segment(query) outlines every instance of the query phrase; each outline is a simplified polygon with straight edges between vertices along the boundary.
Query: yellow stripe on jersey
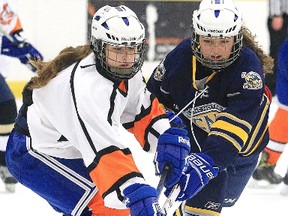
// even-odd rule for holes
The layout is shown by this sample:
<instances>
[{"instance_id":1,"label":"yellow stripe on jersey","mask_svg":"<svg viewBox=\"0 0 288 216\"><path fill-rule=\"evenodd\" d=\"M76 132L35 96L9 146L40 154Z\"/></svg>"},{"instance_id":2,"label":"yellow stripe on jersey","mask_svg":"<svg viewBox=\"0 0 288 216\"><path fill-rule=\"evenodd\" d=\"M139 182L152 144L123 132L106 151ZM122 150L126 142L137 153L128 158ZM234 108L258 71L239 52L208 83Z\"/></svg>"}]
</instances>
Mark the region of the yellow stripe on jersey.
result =
<instances>
[{"instance_id":1,"label":"yellow stripe on jersey","mask_svg":"<svg viewBox=\"0 0 288 216\"><path fill-rule=\"evenodd\" d=\"M232 143L235 148L239 151L241 150L242 146L234 139L230 136L226 134L219 132L212 131L214 132L210 132L209 135L221 136L222 137L227 140L231 143Z\"/></svg>"},{"instance_id":2,"label":"yellow stripe on jersey","mask_svg":"<svg viewBox=\"0 0 288 216\"><path fill-rule=\"evenodd\" d=\"M245 151L245 153L241 153L243 152L240 153L244 156L248 156L252 154L257 148L261 143L266 132L268 128L268 125L266 125L266 127L261 136L257 142L254 146L253 149L250 150L250 148ZM249 150L251 151L248 151Z\"/></svg>"},{"instance_id":3,"label":"yellow stripe on jersey","mask_svg":"<svg viewBox=\"0 0 288 216\"><path fill-rule=\"evenodd\" d=\"M230 119L238 123L246 126L249 130L250 132L252 128L252 125L248 122L242 119L240 119L233 115L229 113L223 112L224 113L219 113L221 114L217 115L217 119L222 116Z\"/></svg>"},{"instance_id":4,"label":"yellow stripe on jersey","mask_svg":"<svg viewBox=\"0 0 288 216\"><path fill-rule=\"evenodd\" d=\"M196 82L196 70L197 72L196 68L197 64L196 63L197 61L195 60L197 60L195 55L193 55L192 60L192 83L194 88L198 90L198 88ZM213 73L206 79L205 84L209 82L217 73L218 72L213 71Z\"/></svg>"},{"instance_id":5,"label":"yellow stripe on jersey","mask_svg":"<svg viewBox=\"0 0 288 216\"><path fill-rule=\"evenodd\" d=\"M178 208L175 213L176 216L181 216L180 209Z\"/></svg>"},{"instance_id":6,"label":"yellow stripe on jersey","mask_svg":"<svg viewBox=\"0 0 288 216\"><path fill-rule=\"evenodd\" d=\"M185 207L185 213L189 213L187 214L191 215L189 214L194 215L198 215L213 216L220 216L220 214L221 213L210 210L197 208L186 206Z\"/></svg>"},{"instance_id":7,"label":"yellow stripe on jersey","mask_svg":"<svg viewBox=\"0 0 288 216\"><path fill-rule=\"evenodd\" d=\"M193 55L192 60L192 83L194 88L197 89L198 89L196 83L196 56Z\"/></svg>"},{"instance_id":8,"label":"yellow stripe on jersey","mask_svg":"<svg viewBox=\"0 0 288 216\"><path fill-rule=\"evenodd\" d=\"M270 103L268 98L265 94L264 96L266 99L266 103L261 115L261 116L253 132L250 140L248 144L248 145L243 146L245 147L245 151L244 151L240 153L246 154L250 151L251 147L257 142L255 140L263 123L264 120L269 109L269 105ZM261 138L262 136L261 141L266 131L268 126L266 126L266 128L261 136ZM256 147L254 146L252 151L249 153L252 153L255 149ZM259 140L257 141L258 145L257 146L260 144Z\"/></svg>"},{"instance_id":9,"label":"yellow stripe on jersey","mask_svg":"<svg viewBox=\"0 0 288 216\"><path fill-rule=\"evenodd\" d=\"M244 143L246 142L248 138L248 134L240 127L234 125L228 122L221 120L217 120L212 126L211 128L220 129L231 133L234 134L240 138L243 142Z\"/></svg>"}]
</instances>

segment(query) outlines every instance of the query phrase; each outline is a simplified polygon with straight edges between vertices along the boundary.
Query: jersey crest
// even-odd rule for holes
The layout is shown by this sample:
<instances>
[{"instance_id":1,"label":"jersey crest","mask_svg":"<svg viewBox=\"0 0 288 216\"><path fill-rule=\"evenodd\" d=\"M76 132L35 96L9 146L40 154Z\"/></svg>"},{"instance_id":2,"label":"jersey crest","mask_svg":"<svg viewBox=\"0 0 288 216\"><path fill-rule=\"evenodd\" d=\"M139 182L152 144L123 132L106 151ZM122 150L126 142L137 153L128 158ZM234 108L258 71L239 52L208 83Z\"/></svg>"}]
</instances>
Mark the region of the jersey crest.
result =
<instances>
[{"instance_id":1,"label":"jersey crest","mask_svg":"<svg viewBox=\"0 0 288 216\"><path fill-rule=\"evenodd\" d=\"M245 79L245 83L243 85L243 89L256 90L263 88L263 85L262 80L259 74L255 72L252 71L248 72L242 72L240 77Z\"/></svg>"},{"instance_id":2,"label":"jersey crest","mask_svg":"<svg viewBox=\"0 0 288 216\"><path fill-rule=\"evenodd\" d=\"M156 70L154 74L154 79L158 81L162 81L164 77L166 70L164 65L164 61L165 59L161 61L157 67Z\"/></svg>"},{"instance_id":3,"label":"jersey crest","mask_svg":"<svg viewBox=\"0 0 288 216\"><path fill-rule=\"evenodd\" d=\"M211 103L203 105L195 107L194 106L193 115L192 112L192 108L186 109L183 113L183 115L191 121L193 122L193 124L197 126L208 133L209 133L211 129L211 125L216 121L216 118L217 114L225 109L224 107L216 103ZM192 115L192 120L191 118Z\"/></svg>"}]
</instances>

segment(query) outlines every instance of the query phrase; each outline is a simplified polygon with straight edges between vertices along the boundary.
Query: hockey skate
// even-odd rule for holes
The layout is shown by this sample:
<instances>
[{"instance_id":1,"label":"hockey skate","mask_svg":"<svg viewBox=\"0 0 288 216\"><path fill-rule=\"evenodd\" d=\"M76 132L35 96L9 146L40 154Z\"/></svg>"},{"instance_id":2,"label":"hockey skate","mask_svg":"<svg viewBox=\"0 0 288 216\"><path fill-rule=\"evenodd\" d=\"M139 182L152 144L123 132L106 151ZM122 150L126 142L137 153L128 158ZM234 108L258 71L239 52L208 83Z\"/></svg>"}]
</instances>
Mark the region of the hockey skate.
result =
<instances>
[{"instance_id":1,"label":"hockey skate","mask_svg":"<svg viewBox=\"0 0 288 216\"><path fill-rule=\"evenodd\" d=\"M280 191L280 194L284 196L288 196L288 171L283 179L283 184L284 182L283 186Z\"/></svg>"},{"instance_id":2,"label":"hockey skate","mask_svg":"<svg viewBox=\"0 0 288 216\"><path fill-rule=\"evenodd\" d=\"M258 166L256 170L254 172L250 183L250 187L257 188L272 188L278 185L282 182L283 179L282 176L276 173L275 174L274 168L275 170L275 166L263 165L265 166Z\"/></svg>"},{"instance_id":3,"label":"hockey skate","mask_svg":"<svg viewBox=\"0 0 288 216\"><path fill-rule=\"evenodd\" d=\"M18 181L11 175L6 166L0 166L0 176L2 180L5 185L5 189L7 192L14 193L15 191L15 186Z\"/></svg>"}]
</instances>

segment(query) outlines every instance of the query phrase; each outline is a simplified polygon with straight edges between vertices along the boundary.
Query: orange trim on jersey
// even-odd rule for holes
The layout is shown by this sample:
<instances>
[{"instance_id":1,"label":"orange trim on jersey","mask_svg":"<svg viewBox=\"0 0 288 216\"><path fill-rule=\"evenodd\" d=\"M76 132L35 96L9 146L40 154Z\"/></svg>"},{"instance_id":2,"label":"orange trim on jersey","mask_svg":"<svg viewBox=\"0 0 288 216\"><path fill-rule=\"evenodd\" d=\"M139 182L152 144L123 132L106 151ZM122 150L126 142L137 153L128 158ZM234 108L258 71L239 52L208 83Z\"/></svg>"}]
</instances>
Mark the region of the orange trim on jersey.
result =
<instances>
[{"instance_id":1,"label":"orange trim on jersey","mask_svg":"<svg viewBox=\"0 0 288 216\"><path fill-rule=\"evenodd\" d=\"M278 160L279 160L280 157L282 152L277 152L270 149L266 147L263 151L266 152L267 156L267 158L266 162L270 165L276 165Z\"/></svg>"},{"instance_id":2,"label":"orange trim on jersey","mask_svg":"<svg viewBox=\"0 0 288 216\"><path fill-rule=\"evenodd\" d=\"M280 108L278 108L272 121L271 122L269 129L270 137L271 140L281 143L285 144L288 143L288 123L287 125L288 119L288 111Z\"/></svg>"},{"instance_id":3,"label":"orange trim on jersey","mask_svg":"<svg viewBox=\"0 0 288 216\"><path fill-rule=\"evenodd\" d=\"M3 5L3 10L0 14L0 21L3 26L6 25L10 26L12 21L16 19L15 26L11 26L13 29L8 33L10 34L15 33L13 32L18 31L22 29L22 26L20 20L16 14L12 11L10 9L8 3L7 3Z\"/></svg>"},{"instance_id":4,"label":"orange trim on jersey","mask_svg":"<svg viewBox=\"0 0 288 216\"><path fill-rule=\"evenodd\" d=\"M136 122L134 122L134 127L127 130L132 133L133 133L137 140L144 149L145 141L145 135L146 129L149 125L152 120L156 117L160 115L163 115L165 112L163 108L159 103L158 99L156 97L152 102L151 106L151 110L150 114L145 116L138 121Z\"/></svg>"},{"instance_id":5,"label":"orange trim on jersey","mask_svg":"<svg viewBox=\"0 0 288 216\"><path fill-rule=\"evenodd\" d=\"M127 89L125 83L124 79L123 82L122 80L118 87L118 89L125 93L127 93Z\"/></svg>"},{"instance_id":6,"label":"orange trim on jersey","mask_svg":"<svg viewBox=\"0 0 288 216\"><path fill-rule=\"evenodd\" d=\"M19 18L17 16L17 20L16 23L14 27L11 31L10 34L14 33L14 32L22 30L22 25Z\"/></svg>"},{"instance_id":7,"label":"orange trim on jersey","mask_svg":"<svg viewBox=\"0 0 288 216\"><path fill-rule=\"evenodd\" d=\"M114 209L104 206L104 202L98 191L96 194L89 203L88 206L92 211L92 215L95 216L116 216L129 216L130 214L130 213L129 209Z\"/></svg>"},{"instance_id":8,"label":"orange trim on jersey","mask_svg":"<svg viewBox=\"0 0 288 216\"><path fill-rule=\"evenodd\" d=\"M122 152L123 151L118 150L102 156L99 162L95 168L90 172L90 175L93 181L96 185L101 195L101 196L113 186L119 179L128 174L132 172L140 172L135 164L134 160L133 159L132 154L126 155Z\"/></svg>"}]
</instances>

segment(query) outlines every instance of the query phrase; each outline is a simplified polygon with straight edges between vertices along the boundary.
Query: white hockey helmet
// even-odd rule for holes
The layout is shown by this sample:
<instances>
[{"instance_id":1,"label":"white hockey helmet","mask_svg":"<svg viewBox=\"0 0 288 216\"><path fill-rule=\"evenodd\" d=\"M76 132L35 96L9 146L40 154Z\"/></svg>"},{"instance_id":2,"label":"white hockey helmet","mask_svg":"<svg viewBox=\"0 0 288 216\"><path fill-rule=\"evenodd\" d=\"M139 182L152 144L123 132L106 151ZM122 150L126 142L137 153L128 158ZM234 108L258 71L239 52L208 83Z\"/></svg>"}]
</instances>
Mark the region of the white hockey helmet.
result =
<instances>
[{"instance_id":1,"label":"white hockey helmet","mask_svg":"<svg viewBox=\"0 0 288 216\"><path fill-rule=\"evenodd\" d=\"M146 47L145 40L145 29L142 23L138 19L137 15L130 9L126 6L121 5L121 6L114 7L107 5L98 10L93 17L91 28L91 45L96 56L100 61L100 63L105 71L111 76L118 79L129 79L133 77L141 68L143 64ZM135 57L133 65L131 68L120 68L108 66L106 62L106 54L105 49L108 44L113 46L130 47L134 47L136 51L135 52Z\"/></svg>"},{"instance_id":2,"label":"white hockey helmet","mask_svg":"<svg viewBox=\"0 0 288 216\"><path fill-rule=\"evenodd\" d=\"M243 36L241 30L243 23L241 14L236 7L232 0L203 0L200 4L199 9L193 12L192 25L192 45L193 51L198 61L205 66L212 69L219 70L225 68L234 62L239 56L242 45ZM229 58L225 60L212 61L204 58L201 52L199 41L199 36L224 38L229 37L234 37L234 45Z\"/></svg>"}]
</instances>

